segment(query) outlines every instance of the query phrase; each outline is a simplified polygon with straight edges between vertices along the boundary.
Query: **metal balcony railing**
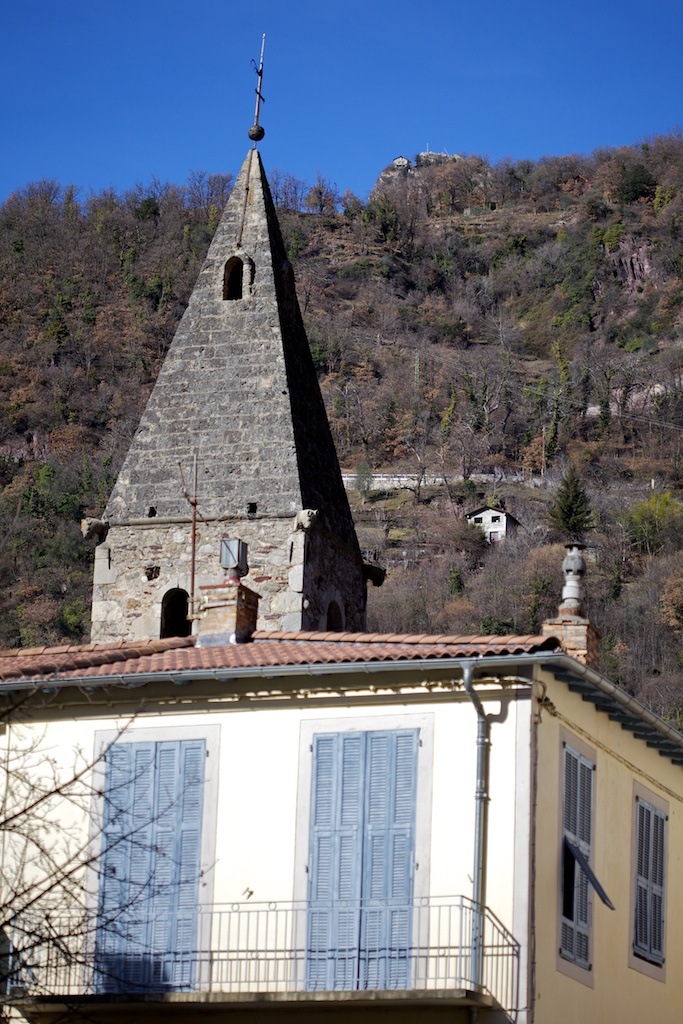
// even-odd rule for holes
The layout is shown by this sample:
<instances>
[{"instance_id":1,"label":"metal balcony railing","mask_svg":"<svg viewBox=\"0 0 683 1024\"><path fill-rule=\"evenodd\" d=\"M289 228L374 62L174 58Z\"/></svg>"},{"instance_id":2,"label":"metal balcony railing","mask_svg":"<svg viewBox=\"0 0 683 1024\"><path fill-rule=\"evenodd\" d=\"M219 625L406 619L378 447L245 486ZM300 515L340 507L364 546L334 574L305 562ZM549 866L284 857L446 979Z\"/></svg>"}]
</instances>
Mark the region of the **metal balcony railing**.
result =
<instances>
[{"instance_id":1,"label":"metal balcony railing","mask_svg":"<svg viewBox=\"0 0 683 1024\"><path fill-rule=\"evenodd\" d=\"M195 914L143 914L139 905L104 921L85 911L22 917L5 930L10 949L3 958L9 996L54 994L68 996L112 993L189 991L223 993L328 991L333 990L472 990L490 995L513 1019L518 1008L519 944L492 912L461 896L400 901L348 901L305 903L238 903L202 908Z\"/></svg>"}]
</instances>

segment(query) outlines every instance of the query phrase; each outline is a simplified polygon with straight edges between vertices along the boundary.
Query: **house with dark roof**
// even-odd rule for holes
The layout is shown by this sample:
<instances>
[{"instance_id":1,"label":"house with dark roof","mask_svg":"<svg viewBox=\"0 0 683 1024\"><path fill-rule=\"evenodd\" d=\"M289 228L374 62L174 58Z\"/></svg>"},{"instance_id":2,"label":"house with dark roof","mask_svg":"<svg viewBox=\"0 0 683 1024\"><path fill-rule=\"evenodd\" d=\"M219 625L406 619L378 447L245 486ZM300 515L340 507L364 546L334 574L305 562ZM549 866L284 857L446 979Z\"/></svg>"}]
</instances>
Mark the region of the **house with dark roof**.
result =
<instances>
[{"instance_id":1,"label":"house with dark roof","mask_svg":"<svg viewBox=\"0 0 683 1024\"><path fill-rule=\"evenodd\" d=\"M212 1018L221 1024L300 1021L471 1022L678 1021L683 995L683 929L675 911L683 897L683 736L598 672L598 633L583 612L581 551L572 547L564 561L565 585L558 614L537 636L376 635L365 631L365 580L371 575L361 558L260 156L250 152L102 520L85 528L97 538L91 644L0 652L0 710L3 726L3 921L0 966L6 1006L32 1024L108 1024Z\"/></svg>"}]
</instances>

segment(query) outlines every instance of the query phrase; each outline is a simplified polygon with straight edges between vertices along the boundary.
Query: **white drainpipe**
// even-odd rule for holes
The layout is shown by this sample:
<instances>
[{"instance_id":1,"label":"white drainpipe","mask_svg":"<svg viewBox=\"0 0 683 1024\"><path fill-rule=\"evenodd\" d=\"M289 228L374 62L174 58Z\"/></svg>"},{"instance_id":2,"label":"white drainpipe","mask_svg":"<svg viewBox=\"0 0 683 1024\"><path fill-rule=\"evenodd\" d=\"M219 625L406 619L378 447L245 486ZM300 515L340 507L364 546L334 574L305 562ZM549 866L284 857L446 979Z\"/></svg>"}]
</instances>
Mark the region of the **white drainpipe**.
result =
<instances>
[{"instance_id":1,"label":"white drainpipe","mask_svg":"<svg viewBox=\"0 0 683 1024\"><path fill-rule=\"evenodd\" d=\"M503 723L507 718L509 701L503 698L499 713L487 715L472 684L473 666L469 663L463 667L463 686L477 713L477 766L476 771L473 894L474 905L472 927L472 980L478 989L483 988L484 968L484 931L487 891L488 821L489 785L490 728L493 723Z\"/></svg>"}]
</instances>

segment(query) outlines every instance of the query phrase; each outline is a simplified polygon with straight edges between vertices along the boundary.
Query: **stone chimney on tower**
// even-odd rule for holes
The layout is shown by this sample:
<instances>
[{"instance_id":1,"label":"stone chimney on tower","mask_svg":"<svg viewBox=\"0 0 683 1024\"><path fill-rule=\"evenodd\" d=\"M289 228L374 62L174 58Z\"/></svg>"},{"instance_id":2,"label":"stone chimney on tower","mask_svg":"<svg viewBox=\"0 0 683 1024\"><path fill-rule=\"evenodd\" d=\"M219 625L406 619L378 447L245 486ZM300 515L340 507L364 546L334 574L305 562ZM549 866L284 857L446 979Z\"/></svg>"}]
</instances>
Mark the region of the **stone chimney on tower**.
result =
<instances>
[{"instance_id":1,"label":"stone chimney on tower","mask_svg":"<svg viewBox=\"0 0 683 1024\"><path fill-rule=\"evenodd\" d=\"M562 598L556 618L545 621L542 626L542 635L557 637L566 653L589 667L597 670L599 661L599 649L600 633L584 614L584 599L582 583L586 568L582 553L585 547L578 543L566 544L567 553L562 564L565 580L562 592Z\"/></svg>"}]
</instances>

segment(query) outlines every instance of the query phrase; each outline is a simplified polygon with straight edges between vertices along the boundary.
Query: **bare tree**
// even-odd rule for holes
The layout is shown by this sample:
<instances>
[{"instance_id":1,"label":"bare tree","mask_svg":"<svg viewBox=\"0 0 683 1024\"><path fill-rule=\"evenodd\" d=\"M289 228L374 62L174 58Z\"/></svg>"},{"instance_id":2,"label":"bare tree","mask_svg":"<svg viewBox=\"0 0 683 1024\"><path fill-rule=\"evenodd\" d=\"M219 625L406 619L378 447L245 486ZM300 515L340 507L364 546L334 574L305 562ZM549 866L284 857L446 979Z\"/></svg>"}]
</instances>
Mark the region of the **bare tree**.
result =
<instances>
[{"instance_id":1,"label":"bare tree","mask_svg":"<svg viewBox=\"0 0 683 1024\"><path fill-rule=\"evenodd\" d=\"M0 806L0 992L9 996L67 990L84 984L101 991L118 991L130 985L142 959L152 985L155 977L155 953L139 943L139 932L165 899L175 864L172 848L152 836L160 831L164 817L172 819L197 781L185 772L186 787L180 795L174 791L157 798L153 814L144 801L154 769L149 756L133 758L131 744L125 742L132 718L116 729L102 751L89 758L78 745L66 757L50 745L49 732L35 725L8 723L0 763L2 790Z\"/></svg>"}]
</instances>

